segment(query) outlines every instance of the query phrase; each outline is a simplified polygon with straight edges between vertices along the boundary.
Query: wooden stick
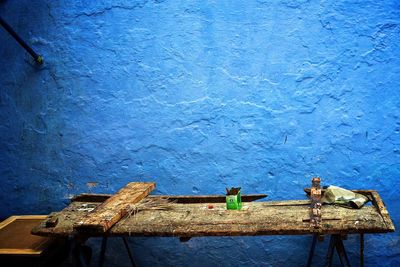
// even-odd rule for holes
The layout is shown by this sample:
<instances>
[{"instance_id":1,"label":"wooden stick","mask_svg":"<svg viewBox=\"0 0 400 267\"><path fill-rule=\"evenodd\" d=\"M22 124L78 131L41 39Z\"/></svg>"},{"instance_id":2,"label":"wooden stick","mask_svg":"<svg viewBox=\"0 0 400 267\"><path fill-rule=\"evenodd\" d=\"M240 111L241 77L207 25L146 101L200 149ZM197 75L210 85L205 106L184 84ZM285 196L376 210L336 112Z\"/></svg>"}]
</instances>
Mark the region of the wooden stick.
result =
<instances>
[{"instance_id":1,"label":"wooden stick","mask_svg":"<svg viewBox=\"0 0 400 267\"><path fill-rule=\"evenodd\" d=\"M371 191L372 199L373 204L376 206L379 212L388 228L389 229L394 232L395 230L395 228L387 210L385 206L385 205L377 192L378 191Z\"/></svg>"}]
</instances>

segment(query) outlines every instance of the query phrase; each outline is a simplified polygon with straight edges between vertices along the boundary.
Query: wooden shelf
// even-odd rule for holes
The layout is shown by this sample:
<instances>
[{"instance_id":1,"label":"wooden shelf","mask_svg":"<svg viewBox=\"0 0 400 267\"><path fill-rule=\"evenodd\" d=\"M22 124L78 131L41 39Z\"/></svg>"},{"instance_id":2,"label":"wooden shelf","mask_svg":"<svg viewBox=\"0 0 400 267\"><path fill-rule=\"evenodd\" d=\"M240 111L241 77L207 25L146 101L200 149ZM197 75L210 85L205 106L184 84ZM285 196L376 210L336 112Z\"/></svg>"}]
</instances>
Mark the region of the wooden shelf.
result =
<instances>
[{"instance_id":1,"label":"wooden shelf","mask_svg":"<svg viewBox=\"0 0 400 267\"><path fill-rule=\"evenodd\" d=\"M47 215L24 215L22 216L12 216L0 223L0 255L13 255L28 256L39 257L54 241L52 238L33 235L31 233L31 229L37 226L47 218Z\"/></svg>"}]
</instances>

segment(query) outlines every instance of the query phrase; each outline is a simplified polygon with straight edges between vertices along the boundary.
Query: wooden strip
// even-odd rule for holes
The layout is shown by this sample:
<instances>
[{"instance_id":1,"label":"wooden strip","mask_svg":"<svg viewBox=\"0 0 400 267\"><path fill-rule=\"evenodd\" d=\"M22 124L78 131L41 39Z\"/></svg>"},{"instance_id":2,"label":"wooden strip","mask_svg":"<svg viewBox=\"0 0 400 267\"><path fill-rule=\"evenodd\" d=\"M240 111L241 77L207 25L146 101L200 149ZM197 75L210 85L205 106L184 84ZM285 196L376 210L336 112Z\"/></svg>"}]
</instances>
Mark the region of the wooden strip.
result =
<instances>
[{"instance_id":1,"label":"wooden strip","mask_svg":"<svg viewBox=\"0 0 400 267\"><path fill-rule=\"evenodd\" d=\"M82 194L76 195L72 197L71 202L103 202L110 198L113 195L111 194L90 194L84 193Z\"/></svg>"},{"instance_id":2,"label":"wooden strip","mask_svg":"<svg viewBox=\"0 0 400 267\"><path fill-rule=\"evenodd\" d=\"M80 232L90 233L91 232L105 233L107 231L116 223L127 214L127 207L138 202L147 196L155 187L155 183L143 183L133 182L129 183L116 194L108 199L103 203L95 208L92 212L88 213L83 219L74 225L74 229Z\"/></svg>"},{"instance_id":3,"label":"wooden strip","mask_svg":"<svg viewBox=\"0 0 400 267\"><path fill-rule=\"evenodd\" d=\"M371 194L374 190L349 190L355 193L359 193L364 195L367 196ZM311 192L311 188L304 188L304 192L308 195L310 195ZM323 196L326 190L327 189L323 189L321 190L322 192L322 196Z\"/></svg>"},{"instance_id":4,"label":"wooden strip","mask_svg":"<svg viewBox=\"0 0 400 267\"><path fill-rule=\"evenodd\" d=\"M172 201L178 203L225 203L225 195L179 195L175 196L157 195L149 195L148 198L167 198ZM71 200L72 203L77 201L84 202L104 202L113 195L107 194L79 194L81 195L74 196ZM242 195L242 202L250 202L264 198L268 196L267 194L249 194L247 195Z\"/></svg>"},{"instance_id":5,"label":"wooden strip","mask_svg":"<svg viewBox=\"0 0 400 267\"><path fill-rule=\"evenodd\" d=\"M0 249L0 255L17 255L21 256L24 255L29 256L27 255L35 256L39 256L41 255L43 251L39 251L34 249L30 249L26 248L27 249Z\"/></svg>"},{"instance_id":6,"label":"wooden strip","mask_svg":"<svg viewBox=\"0 0 400 267\"><path fill-rule=\"evenodd\" d=\"M48 216L46 215L13 215L15 216L11 216L1 222L0 223L0 229L4 227L18 219L33 220L41 220L46 218Z\"/></svg>"},{"instance_id":7,"label":"wooden strip","mask_svg":"<svg viewBox=\"0 0 400 267\"><path fill-rule=\"evenodd\" d=\"M174 202L183 204L186 203L225 203L226 201L226 196L224 195L189 195L187 196L149 196L152 197L165 197ZM267 197L267 195L265 194L250 194L248 195L243 195L241 196L242 200L242 202L250 202Z\"/></svg>"},{"instance_id":8,"label":"wooden strip","mask_svg":"<svg viewBox=\"0 0 400 267\"><path fill-rule=\"evenodd\" d=\"M15 221L18 217L19 216L10 216L10 217L6 219L1 222L0 223L0 229L3 228L9 224Z\"/></svg>"},{"instance_id":9,"label":"wooden strip","mask_svg":"<svg viewBox=\"0 0 400 267\"><path fill-rule=\"evenodd\" d=\"M380 214L385 222L389 230L393 232L395 231L395 229L394 225L384 204L377 191L372 191L371 194L373 198L372 201L374 205L375 206L376 206Z\"/></svg>"}]
</instances>

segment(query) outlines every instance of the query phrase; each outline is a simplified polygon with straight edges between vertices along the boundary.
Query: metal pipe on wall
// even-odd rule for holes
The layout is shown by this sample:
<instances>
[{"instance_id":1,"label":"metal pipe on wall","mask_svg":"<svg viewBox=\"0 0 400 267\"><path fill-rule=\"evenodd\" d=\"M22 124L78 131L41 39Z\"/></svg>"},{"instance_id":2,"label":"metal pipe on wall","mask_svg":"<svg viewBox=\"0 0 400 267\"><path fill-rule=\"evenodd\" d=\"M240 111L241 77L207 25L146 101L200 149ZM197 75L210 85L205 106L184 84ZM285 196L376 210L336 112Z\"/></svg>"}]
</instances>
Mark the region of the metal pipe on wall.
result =
<instances>
[{"instance_id":1,"label":"metal pipe on wall","mask_svg":"<svg viewBox=\"0 0 400 267\"><path fill-rule=\"evenodd\" d=\"M8 23L6 23L0 16L0 25L23 47L34 59L36 63L42 64L43 62L43 57L35 52L18 34L14 31Z\"/></svg>"}]
</instances>

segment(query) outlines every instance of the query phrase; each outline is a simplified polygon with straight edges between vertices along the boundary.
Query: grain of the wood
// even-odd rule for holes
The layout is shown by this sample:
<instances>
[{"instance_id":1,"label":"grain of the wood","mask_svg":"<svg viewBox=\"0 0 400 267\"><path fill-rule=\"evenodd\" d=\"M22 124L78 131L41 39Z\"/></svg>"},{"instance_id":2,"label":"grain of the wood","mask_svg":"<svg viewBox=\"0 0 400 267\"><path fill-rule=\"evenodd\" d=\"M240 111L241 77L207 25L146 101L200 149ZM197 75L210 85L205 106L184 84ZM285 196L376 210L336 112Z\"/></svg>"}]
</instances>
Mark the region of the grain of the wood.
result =
<instances>
[{"instance_id":1,"label":"grain of the wood","mask_svg":"<svg viewBox=\"0 0 400 267\"><path fill-rule=\"evenodd\" d=\"M163 195L149 195L148 198L167 198L172 201L178 203L225 203L226 199L226 195L181 195L174 196L168 195L169 196ZM107 194L79 194L81 195L74 196L71 200L71 202L77 201L84 202L103 202L113 195ZM267 194L249 194L247 195L242 195L242 202L249 202L253 201L267 197Z\"/></svg>"},{"instance_id":2,"label":"grain of the wood","mask_svg":"<svg viewBox=\"0 0 400 267\"><path fill-rule=\"evenodd\" d=\"M155 187L155 183L132 182L128 184L114 195L98 206L92 211L74 225L74 229L82 233L91 233L89 232L104 233L107 231L116 223L128 213L127 208L131 205L135 204L147 196Z\"/></svg>"},{"instance_id":3,"label":"grain of the wood","mask_svg":"<svg viewBox=\"0 0 400 267\"><path fill-rule=\"evenodd\" d=\"M272 234L305 234L309 233L307 220L309 220L308 211L309 200L296 200L292 201L281 201L269 202L247 203L244 208L245 212L240 211L236 214L228 213L236 211L225 211L225 204L215 204L213 209L209 209L206 204L183 204L171 203L172 209L164 211L143 211L130 218L122 219L109 233L113 235L124 235L128 234L146 236L181 236L224 235L249 235ZM377 207L366 206L359 210L354 210L333 206L324 206L323 227L322 232L326 234L333 233L376 233L393 231L395 227L388 227ZM65 235L71 232L74 221L78 220L85 213L78 210L79 206L89 204L76 202L72 204L58 216L62 222L51 232L39 227L36 232L43 235ZM369 194L372 190L356 190ZM91 203L91 205L98 205L98 203ZM373 205L378 206L375 200ZM375 198L380 199L379 194Z\"/></svg>"},{"instance_id":4,"label":"grain of the wood","mask_svg":"<svg viewBox=\"0 0 400 267\"><path fill-rule=\"evenodd\" d=\"M112 234L120 234L129 232L133 235L184 236L219 235L247 235L270 234L305 234L310 233L309 224L303 222L303 218L309 218L308 207L299 208L299 206L292 207L288 206L264 206L263 203L248 203L252 205L243 207L243 211L234 213L226 211L224 207L220 205L214 210L208 210L196 204L191 204L190 207L181 207L175 204L175 208L167 212L160 212L156 214L145 210L140 216L122 220L116 227L112 229ZM330 206L329 205L327 213L332 214L331 217L335 219L339 218L342 220L328 221L323 221L322 232L340 232L355 231L359 230L366 231L384 230L385 228L381 220L376 220L376 211L370 207L362 212L342 212L343 208Z\"/></svg>"}]
</instances>

